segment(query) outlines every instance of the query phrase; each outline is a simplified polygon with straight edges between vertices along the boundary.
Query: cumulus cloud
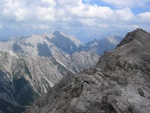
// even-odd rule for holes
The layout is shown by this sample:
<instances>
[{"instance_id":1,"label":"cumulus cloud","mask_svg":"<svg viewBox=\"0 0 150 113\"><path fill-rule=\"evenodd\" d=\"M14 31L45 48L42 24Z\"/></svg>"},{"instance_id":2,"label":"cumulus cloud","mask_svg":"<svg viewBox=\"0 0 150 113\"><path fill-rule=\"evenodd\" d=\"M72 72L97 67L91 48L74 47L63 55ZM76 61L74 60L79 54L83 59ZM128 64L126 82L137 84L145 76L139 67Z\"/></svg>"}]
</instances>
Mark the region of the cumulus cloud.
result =
<instances>
[{"instance_id":1,"label":"cumulus cloud","mask_svg":"<svg viewBox=\"0 0 150 113\"><path fill-rule=\"evenodd\" d=\"M48 29L50 27L48 25L44 24L34 25L34 24L30 26L34 29Z\"/></svg>"},{"instance_id":2,"label":"cumulus cloud","mask_svg":"<svg viewBox=\"0 0 150 113\"><path fill-rule=\"evenodd\" d=\"M111 4L120 8L112 9L111 7L98 5L95 3L94 5L90 4L91 0L84 0L84 2L81 0L33 0L35 1L29 0L1 0L0 3L0 10L1 22L0 26L5 26L6 28L15 29L24 29L31 30L35 29L35 30L39 29L43 30L48 29L58 29L58 30L62 29L66 29L71 30L71 27L72 29L77 31L77 29L86 28L98 28L96 29L103 28L108 28L113 29L116 25L116 29L121 27L128 28L132 26L133 28L135 27L145 25L145 22L149 22L150 18L150 12L142 12L138 14L134 14L134 13L131 8L136 4L137 7L144 6L142 7L146 6L149 1L150 0L142 0L144 1L139 0L135 1L136 0L128 0L124 1L120 0L99 0L106 3ZM138 2L138 4L136 3L134 2ZM140 25L139 24L138 22L140 22Z\"/></svg>"},{"instance_id":3,"label":"cumulus cloud","mask_svg":"<svg viewBox=\"0 0 150 113\"><path fill-rule=\"evenodd\" d=\"M117 19L118 17L122 19L124 21L130 21L131 19L131 22L134 18L134 15L132 11L131 12L130 8L123 8L125 9L117 10L116 11L116 15Z\"/></svg>"},{"instance_id":4,"label":"cumulus cloud","mask_svg":"<svg viewBox=\"0 0 150 113\"><path fill-rule=\"evenodd\" d=\"M23 4L17 1L10 1L8 2L9 1L5 2L2 4L1 10L2 12L1 11L1 16L5 19L12 19L13 21L13 19L17 21L21 21L25 19L28 13L28 9L27 8L23 6Z\"/></svg>"},{"instance_id":5,"label":"cumulus cloud","mask_svg":"<svg viewBox=\"0 0 150 113\"><path fill-rule=\"evenodd\" d=\"M11 19L17 21L30 21L28 20L35 21L46 21L53 22L62 21L62 22L66 21L70 21L74 22L74 20L80 20L77 22L81 22L82 19L84 19L92 21L93 19L104 20L112 20L112 18L110 17L117 18L118 18L123 21L129 20L134 17L134 15L130 9L131 8L126 8L119 10L114 10L106 6L100 6L87 4L83 4L82 1L82 0L73 1L67 0L56 0L58 1L50 0L35 0L35 2L31 2L30 0L26 0L23 2L19 1L21 0L10 1L12 0L3 3L3 5L2 16L6 19ZM85 24L85 23L86 22L82 23Z\"/></svg>"},{"instance_id":6,"label":"cumulus cloud","mask_svg":"<svg viewBox=\"0 0 150 113\"><path fill-rule=\"evenodd\" d=\"M137 17L138 22L145 23L146 24L150 24L150 12L143 12L145 13L141 13L137 15L138 19Z\"/></svg>"}]
</instances>

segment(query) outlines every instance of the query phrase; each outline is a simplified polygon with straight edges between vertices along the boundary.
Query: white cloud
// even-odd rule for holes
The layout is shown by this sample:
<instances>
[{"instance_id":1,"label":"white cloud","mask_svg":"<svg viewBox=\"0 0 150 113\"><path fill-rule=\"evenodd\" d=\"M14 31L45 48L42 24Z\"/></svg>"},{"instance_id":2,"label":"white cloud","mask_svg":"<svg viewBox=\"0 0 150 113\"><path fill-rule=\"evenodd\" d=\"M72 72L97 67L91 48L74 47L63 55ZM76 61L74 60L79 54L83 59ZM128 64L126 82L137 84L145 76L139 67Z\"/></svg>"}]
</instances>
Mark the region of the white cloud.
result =
<instances>
[{"instance_id":1,"label":"white cloud","mask_svg":"<svg viewBox=\"0 0 150 113\"><path fill-rule=\"evenodd\" d=\"M5 27L12 29L30 29L39 29L43 30L48 29L53 29L57 30L62 29L66 29L71 30L71 28L78 30L82 27L83 28L98 28L96 29L102 28L106 29L107 28L111 29L115 27L119 29L122 27L127 28L134 26L134 27L139 26L145 25L145 23L149 23L150 17L150 12L141 13L136 15L135 15L131 9L135 4L139 6L146 6L147 0L142 1L140 0L134 1L136 0L124 0L126 1L118 0L100 0L103 1L103 2L117 6L120 9L113 9L107 6L105 6L91 5L89 0L85 0L83 4L81 0L33 0L35 1L29 0L1 0L0 3L1 3L0 8L1 12L0 13L1 21ZM134 2L138 2L138 4L136 3Z\"/></svg>"},{"instance_id":2,"label":"white cloud","mask_svg":"<svg viewBox=\"0 0 150 113\"><path fill-rule=\"evenodd\" d=\"M51 8L40 7L36 7L36 12L35 13L38 20L45 21L49 20L50 21L54 21L55 20L54 15L55 13L53 9Z\"/></svg>"},{"instance_id":3,"label":"white cloud","mask_svg":"<svg viewBox=\"0 0 150 113\"><path fill-rule=\"evenodd\" d=\"M49 26L44 24L41 24L37 25L32 25L30 26L34 29L48 29L49 27Z\"/></svg>"},{"instance_id":4,"label":"white cloud","mask_svg":"<svg viewBox=\"0 0 150 113\"><path fill-rule=\"evenodd\" d=\"M140 22L150 24L150 12L144 12L146 13L141 13L137 15L137 21Z\"/></svg>"},{"instance_id":5,"label":"white cloud","mask_svg":"<svg viewBox=\"0 0 150 113\"><path fill-rule=\"evenodd\" d=\"M11 19L17 21L22 21L26 19L27 16L28 18L28 12L29 12L28 8L23 6L24 4L20 2L16 1L8 1L10 2L6 1L8 2L4 2L2 8L3 6L3 10L1 7L2 11L2 17L6 19Z\"/></svg>"},{"instance_id":6,"label":"white cloud","mask_svg":"<svg viewBox=\"0 0 150 113\"><path fill-rule=\"evenodd\" d=\"M130 8L126 8L117 10L114 10L106 6L100 6L87 4L83 4L82 1L82 0L73 1L69 0L37 0L33 2L29 0L26 0L22 2L19 0L13 0L15 1L10 0L8 3L8 1L3 3L2 17L6 19L11 19L17 21L26 21L28 24L28 21L32 22L50 22L48 23L57 22L69 22L67 23L74 22L80 22L78 23L82 24L82 21L85 26L85 23L87 23L87 25L92 25L93 20L94 20L100 24L106 22L110 22L112 21L114 23L113 21L117 22L119 19L119 22L128 21L135 17L134 16L134 15ZM83 22L84 19L89 21L91 23ZM117 2L120 4L123 2ZM108 1L110 0L106 0Z\"/></svg>"},{"instance_id":7,"label":"white cloud","mask_svg":"<svg viewBox=\"0 0 150 113\"><path fill-rule=\"evenodd\" d=\"M125 9L117 10L116 11L116 16L118 20L120 19L124 21L128 21L134 19L134 15L130 9L131 8L123 8Z\"/></svg>"}]
</instances>

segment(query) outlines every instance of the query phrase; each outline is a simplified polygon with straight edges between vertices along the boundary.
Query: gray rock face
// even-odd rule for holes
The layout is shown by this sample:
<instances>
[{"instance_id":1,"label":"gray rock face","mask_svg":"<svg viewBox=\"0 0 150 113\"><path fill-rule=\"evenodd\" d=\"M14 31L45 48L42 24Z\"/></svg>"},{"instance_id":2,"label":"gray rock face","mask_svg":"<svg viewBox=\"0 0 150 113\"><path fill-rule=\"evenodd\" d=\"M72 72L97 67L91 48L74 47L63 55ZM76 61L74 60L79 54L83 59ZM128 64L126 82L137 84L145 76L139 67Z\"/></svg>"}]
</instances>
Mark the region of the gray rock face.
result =
<instances>
[{"instance_id":1,"label":"gray rock face","mask_svg":"<svg viewBox=\"0 0 150 113\"><path fill-rule=\"evenodd\" d=\"M137 29L126 36L125 38L118 46L114 51L106 53L101 57L99 61L95 67L81 72L77 75L69 74L65 77L46 94L39 98L34 105L27 109L25 113L149 113L150 109L150 67L149 62L150 50L149 52L150 44L150 34L147 32L140 29Z\"/></svg>"}]
</instances>

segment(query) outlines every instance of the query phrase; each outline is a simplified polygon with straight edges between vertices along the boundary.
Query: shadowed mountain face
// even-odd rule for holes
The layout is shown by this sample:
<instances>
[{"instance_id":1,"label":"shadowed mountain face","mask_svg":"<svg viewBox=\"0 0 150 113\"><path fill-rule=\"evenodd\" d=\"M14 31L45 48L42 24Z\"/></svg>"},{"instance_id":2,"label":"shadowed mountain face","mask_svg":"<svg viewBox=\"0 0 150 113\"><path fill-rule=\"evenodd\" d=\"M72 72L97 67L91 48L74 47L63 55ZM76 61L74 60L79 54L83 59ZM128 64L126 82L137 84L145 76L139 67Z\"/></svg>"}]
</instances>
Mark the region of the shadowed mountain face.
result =
<instances>
[{"instance_id":1,"label":"shadowed mountain face","mask_svg":"<svg viewBox=\"0 0 150 113\"><path fill-rule=\"evenodd\" d=\"M26 78L26 77L30 77L30 74L24 61L20 59L15 55L9 53L1 52L0 53L0 111L3 113L20 113L24 111L25 109L26 108L22 106L30 105L37 96L39 96L39 94L33 88L29 82Z\"/></svg>"},{"instance_id":2,"label":"shadowed mountain face","mask_svg":"<svg viewBox=\"0 0 150 113\"><path fill-rule=\"evenodd\" d=\"M149 52L150 44L150 33L147 32L140 29L138 29L126 35L126 36L114 51L105 53L102 57L100 57L99 61L95 67L90 69L85 70L76 75L69 74L65 77L46 94L41 97L33 106L27 109L25 113L149 113L150 107L150 65L150 50Z\"/></svg>"},{"instance_id":3,"label":"shadowed mountain face","mask_svg":"<svg viewBox=\"0 0 150 113\"><path fill-rule=\"evenodd\" d=\"M47 40L50 42L51 42L57 47L66 52L70 54L72 54L76 52L80 51L80 47L84 46L81 42L74 37L72 36L68 37L67 35L63 34L58 31L54 31L56 32L53 32L53 34L52 38L48 38L47 36Z\"/></svg>"}]
</instances>

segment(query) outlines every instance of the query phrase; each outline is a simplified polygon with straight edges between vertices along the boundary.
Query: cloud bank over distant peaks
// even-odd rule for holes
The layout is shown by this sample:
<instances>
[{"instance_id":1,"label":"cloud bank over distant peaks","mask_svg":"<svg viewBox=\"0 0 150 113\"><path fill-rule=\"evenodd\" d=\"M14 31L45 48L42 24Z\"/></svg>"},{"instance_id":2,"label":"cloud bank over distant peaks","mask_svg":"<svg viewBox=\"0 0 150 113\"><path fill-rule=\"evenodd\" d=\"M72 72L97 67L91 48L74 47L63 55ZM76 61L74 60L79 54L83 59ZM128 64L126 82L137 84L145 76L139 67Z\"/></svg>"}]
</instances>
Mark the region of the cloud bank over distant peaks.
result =
<instances>
[{"instance_id":1,"label":"cloud bank over distant peaks","mask_svg":"<svg viewBox=\"0 0 150 113\"><path fill-rule=\"evenodd\" d=\"M149 0L124 0L126 1L120 0L65 0L33 0L35 1L29 0L1 0L0 3L0 18L0 33L2 34L7 30L11 30L12 32L23 31L38 32L41 30L43 31L58 30L73 33L81 32L83 30L91 31L95 32L95 29L99 29L99 30L103 29L103 32L107 32L110 30L115 29L116 31L122 29L128 30L133 29L139 27L141 27L149 30L150 26L150 8L147 6L150 5L150 4ZM139 11L142 10L141 12Z\"/></svg>"}]
</instances>

